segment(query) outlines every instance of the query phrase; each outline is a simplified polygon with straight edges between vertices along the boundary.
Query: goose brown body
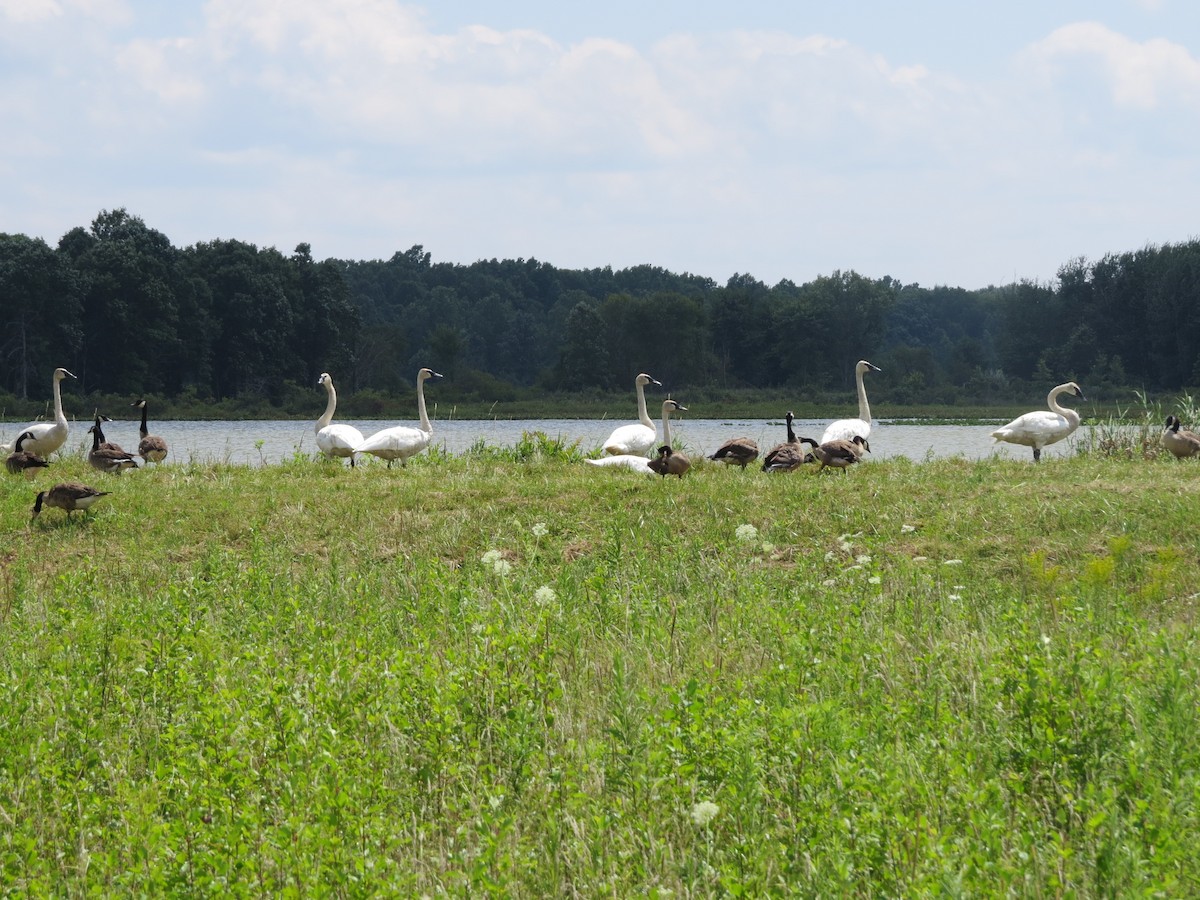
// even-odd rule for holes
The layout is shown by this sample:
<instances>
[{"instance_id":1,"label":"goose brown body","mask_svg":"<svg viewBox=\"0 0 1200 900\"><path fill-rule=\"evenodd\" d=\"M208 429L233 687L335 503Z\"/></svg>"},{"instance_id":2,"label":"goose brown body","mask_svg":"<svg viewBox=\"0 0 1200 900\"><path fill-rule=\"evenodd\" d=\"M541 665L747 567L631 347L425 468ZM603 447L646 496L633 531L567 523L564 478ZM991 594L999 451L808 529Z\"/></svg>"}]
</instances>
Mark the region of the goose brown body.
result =
<instances>
[{"instance_id":1,"label":"goose brown body","mask_svg":"<svg viewBox=\"0 0 1200 900\"><path fill-rule=\"evenodd\" d=\"M96 424L89 428L89 432L93 434L93 445L87 456L89 464L100 471L112 474L120 474L123 469L138 467L133 456L114 444L106 444L102 443L103 434L98 419Z\"/></svg>"},{"instance_id":2,"label":"goose brown body","mask_svg":"<svg viewBox=\"0 0 1200 900\"><path fill-rule=\"evenodd\" d=\"M690 467L690 461L686 455L673 449L668 445L664 445L658 448L658 456L648 462L650 468L665 478L668 475L675 475L681 479Z\"/></svg>"},{"instance_id":3,"label":"goose brown body","mask_svg":"<svg viewBox=\"0 0 1200 900\"><path fill-rule=\"evenodd\" d=\"M27 432L22 432L15 441L13 451L6 459L6 468L10 474L24 474L28 480L32 480L38 469L50 466L48 461L37 454L23 450L23 444L32 436Z\"/></svg>"},{"instance_id":4,"label":"goose brown body","mask_svg":"<svg viewBox=\"0 0 1200 900\"><path fill-rule=\"evenodd\" d=\"M759 449L757 444L753 439L746 437L737 437L726 442L707 458L731 465L739 465L744 471L748 464L756 460L759 455Z\"/></svg>"},{"instance_id":5,"label":"goose brown body","mask_svg":"<svg viewBox=\"0 0 1200 900\"><path fill-rule=\"evenodd\" d=\"M863 454L870 451L868 440L860 435L855 435L851 440L839 439L824 442L819 444L811 438L799 438L801 444L807 443L813 445L813 454L819 464L818 472L828 467L840 469L844 471L861 460Z\"/></svg>"},{"instance_id":6,"label":"goose brown body","mask_svg":"<svg viewBox=\"0 0 1200 900\"><path fill-rule=\"evenodd\" d=\"M32 512L32 518L36 518L45 506L63 509L69 517L73 511L88 509L96 502L110 493L77 482L63 482L55 485L47 491L38 492Z\"/></svg>"},{"instance_id":7,"label":"goose brown body","mask_svg":"<svg viewBox=\"0 0 1200 900\"><path fill-rule=\"evenodd\" d=\"M1178 459L1189 458L1200 454L1200 436L1189 430L1181 430L1181 422L1176 416L1168 416L1162 439L1163 446Z\"/></svg>"}]
</instances>

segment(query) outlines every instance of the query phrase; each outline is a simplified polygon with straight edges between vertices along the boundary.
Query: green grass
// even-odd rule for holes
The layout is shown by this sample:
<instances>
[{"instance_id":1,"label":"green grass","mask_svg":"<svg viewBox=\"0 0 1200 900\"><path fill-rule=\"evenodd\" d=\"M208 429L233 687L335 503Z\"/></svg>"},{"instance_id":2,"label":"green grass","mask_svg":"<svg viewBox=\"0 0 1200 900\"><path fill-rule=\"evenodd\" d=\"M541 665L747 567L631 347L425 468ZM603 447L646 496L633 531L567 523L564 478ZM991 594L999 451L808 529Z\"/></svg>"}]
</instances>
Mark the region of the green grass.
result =
<instances>
[{"instance_id":1,"label":"green grass","mask_svg":"<svg viewBox=\"0 0 1200 900\"><path fill-rule=\"evenodd\" d=\"M665 896L1188 895L1200 891L1200 670L1197 623L1199 466L1175 461L1094 454L1044 461L872 461L847 474L772 476L696 463L683 482L589 468L576 450L530 435L517 447L417 459L406 470L294 460L280 466L171 465L108 478L61 459L39 486L75 477L114 492L86 515L50 510L28 525L35 488L14 477L0 483L5 539L0 572L0 892L15 895Z\"/></svg>"}]
</instances>

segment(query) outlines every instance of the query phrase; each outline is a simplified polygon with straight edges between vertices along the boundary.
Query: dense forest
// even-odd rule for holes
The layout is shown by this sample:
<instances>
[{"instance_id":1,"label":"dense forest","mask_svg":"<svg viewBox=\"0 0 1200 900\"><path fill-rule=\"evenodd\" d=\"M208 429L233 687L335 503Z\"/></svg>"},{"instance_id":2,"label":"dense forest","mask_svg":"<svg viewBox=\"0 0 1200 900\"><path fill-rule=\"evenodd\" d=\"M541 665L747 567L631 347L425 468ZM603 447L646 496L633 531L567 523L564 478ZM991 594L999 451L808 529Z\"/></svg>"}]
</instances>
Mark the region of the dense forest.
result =
<instances>
[{"instance_id":1,"label":"dense forest","mask_svg":"<svg viewBox=\"0 0 1200 900\"><path fill-rule=\"evenodd\" d=\"M745 273L725 282L650 266L569 270L533 259L436 264L420 245L379 261L314 260L306 243L288 254L236 240L215 240L182 248L126 210L102 211L88 228L75 227L54 246L21 234L0 234L0 398L44 398L54 366L67 366L79 377L79 391L216 401L245 396L280 403L299 390L309 398L319 372L333 372L342 392L366 397L410 390L415 369L427 364L447 375L447 388L458 398L501 401L548 392L627 391L635 373L645 369L675 389L838 389L844 393L855 359L869 358L890 374L872 384L872 396L896 403L990 403L1072 378L1096 391L1135 388L1168 393L1200 384L1200 240L1065 262L1052 285L1028 282L977 289L909 284L839 270L801 285L785 280L771 287Z\"/></svg>"}]
</instances>

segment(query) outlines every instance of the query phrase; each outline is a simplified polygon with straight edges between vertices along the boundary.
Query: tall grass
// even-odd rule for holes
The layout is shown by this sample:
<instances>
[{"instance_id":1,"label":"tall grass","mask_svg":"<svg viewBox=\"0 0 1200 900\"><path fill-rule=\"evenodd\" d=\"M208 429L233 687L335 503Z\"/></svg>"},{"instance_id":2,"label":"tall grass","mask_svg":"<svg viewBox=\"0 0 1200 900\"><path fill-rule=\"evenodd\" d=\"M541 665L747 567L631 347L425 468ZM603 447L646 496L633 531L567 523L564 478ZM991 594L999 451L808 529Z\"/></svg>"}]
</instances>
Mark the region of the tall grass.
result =
<instances>
[{"instance_id":1,"label":"tall grass","mask_svg":"<svg viewBox=\"0 0 1200 900\"><path fill-rule=\"evenodd\" d=\"M1088 454L1035 464L997 459L868 462L845 476L782 476L697 464L683 482L586 467L574 448L531 434L516 448L419 457L404 470L295 460L269 468L190 463L106 478L64 459L54 477L102 481L113 494L87 515L50 511L28 526L32 489L17 478L1 483L0 508L8 538L0 583L0 885L11 895L161 894L610 896L827 895L1187 895L1199 889L1200 666L1195 649L1200 545L1193 524L1200 469L1183 461Z\"/></svg>"}]
</instances>

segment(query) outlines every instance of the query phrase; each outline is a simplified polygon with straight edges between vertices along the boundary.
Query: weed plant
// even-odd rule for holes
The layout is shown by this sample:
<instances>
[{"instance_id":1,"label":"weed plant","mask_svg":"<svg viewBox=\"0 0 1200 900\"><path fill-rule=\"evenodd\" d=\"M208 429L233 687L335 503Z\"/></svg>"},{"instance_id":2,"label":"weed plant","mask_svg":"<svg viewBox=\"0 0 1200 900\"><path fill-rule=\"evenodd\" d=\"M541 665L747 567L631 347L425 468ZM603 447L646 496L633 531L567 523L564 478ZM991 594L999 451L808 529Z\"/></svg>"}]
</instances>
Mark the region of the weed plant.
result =
<instances>
[{"instance_id":1,"label":"weed plant","mask_svg":"<svg viewBox=\"0 0 1200 900\"><path fill-rule=\"evenodd\" d=\"M58 459L40 487L75 477L113 492L89 513L29 515L35 488L15 477L0 484L5 538L0 583L0 892L11 895L434 896L1195 895L1200 889L1200 671L1197 620L1200 544L1194 525L1200 470L1193 462L1093 452L1041 462L957 459L867 462L845 475L805 470L779 478L695 461L684 481L587 467L576 448L528 434L517 448L476 447L463 456L423 455L401 470L369 460L355 469L302 456L258 469L197 461L103 477L75 459Z\"/></svg>"}]
</instances>

